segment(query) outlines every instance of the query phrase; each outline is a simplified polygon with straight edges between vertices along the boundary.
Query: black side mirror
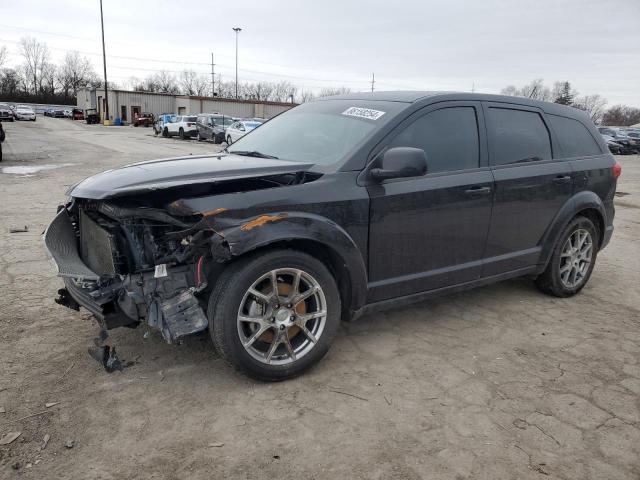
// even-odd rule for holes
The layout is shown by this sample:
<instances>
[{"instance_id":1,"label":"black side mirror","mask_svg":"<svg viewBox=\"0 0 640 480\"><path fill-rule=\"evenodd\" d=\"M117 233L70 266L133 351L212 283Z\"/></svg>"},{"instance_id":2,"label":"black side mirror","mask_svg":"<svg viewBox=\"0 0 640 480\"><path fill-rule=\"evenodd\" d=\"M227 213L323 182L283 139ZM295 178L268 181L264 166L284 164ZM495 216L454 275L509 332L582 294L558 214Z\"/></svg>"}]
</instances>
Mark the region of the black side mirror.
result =
<instances>
[{"instance_id":1,"label":"black side mirror","mask_svg":"<svg viewBox=\"0 0 640 480\"><path fill-rule=\"evenodd\" d=\"M371 177L377 180L422 176L426 174L427 170L427 163L426 154L424 150L418 148L408 147L395 147L386 151L382 157L382 168L374 168L370 170Z\"/></svg>"}]
</instances>

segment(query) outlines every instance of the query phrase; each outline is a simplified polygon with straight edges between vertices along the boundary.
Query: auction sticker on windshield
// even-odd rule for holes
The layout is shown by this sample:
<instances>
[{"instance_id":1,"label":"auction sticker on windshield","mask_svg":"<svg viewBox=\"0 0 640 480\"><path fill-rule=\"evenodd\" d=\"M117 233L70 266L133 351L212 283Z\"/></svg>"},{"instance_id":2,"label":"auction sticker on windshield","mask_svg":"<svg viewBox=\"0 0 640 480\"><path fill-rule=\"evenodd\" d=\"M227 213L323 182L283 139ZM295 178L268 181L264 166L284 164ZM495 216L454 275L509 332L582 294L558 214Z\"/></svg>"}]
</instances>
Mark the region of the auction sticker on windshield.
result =
<instances>
[{"instance_id":1,"label":"auction sticker on windshield","mask_svg":"<svg viewBox=\"0 0 640 480\"><path fill-rule=\"evenodd\" d=\"M386 112L377 110L365 108L357 107L350 107L341 114L345 115L357 117L364 118L372 120L376 120L386 113Z\"/></svg>"}]
</instances>

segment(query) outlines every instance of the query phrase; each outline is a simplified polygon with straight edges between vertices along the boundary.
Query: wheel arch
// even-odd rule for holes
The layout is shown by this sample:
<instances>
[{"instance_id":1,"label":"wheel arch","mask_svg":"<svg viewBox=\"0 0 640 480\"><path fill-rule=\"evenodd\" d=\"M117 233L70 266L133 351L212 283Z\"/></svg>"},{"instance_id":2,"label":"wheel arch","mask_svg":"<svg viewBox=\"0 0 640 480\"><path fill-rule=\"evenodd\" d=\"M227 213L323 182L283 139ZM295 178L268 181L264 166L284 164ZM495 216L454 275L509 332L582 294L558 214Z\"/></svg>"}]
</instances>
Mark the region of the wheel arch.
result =
<instances>
[{"instance_id":1,"label":"wheel arch","mask_svg":"<svg viewBox=\"0 0 640 480\"><path fill-rule=\"evenodd\" d=\"M287 248L302 251L316 258L329 268L337 283L342 302L343 318L347 317L364 305L366 297L367 281L366 267L362 255L355 242L345 230L330 220L313 214L302 213L272 214L273 221L256 222L265 216L245 222L241 225L225 229L218 232L231 256L226 264L244 256L278 248Z\"/></svg>"},{"instance_id":2,"label":"wheel arch","mask_svg":"<svg viewBox=\"0 0 640 480\"><path fill-rule=\"evenodd\" d=\"M598 248L602 247L606 225L607 214L603 203L599 196L591 191L582 191L575 195L566 202L557 214L542 240L541 271L545 269L553 251L554 246L567 225L577 216L581 215L590 219L594 224L598 230Z\"/></svg>"}]
</instances>

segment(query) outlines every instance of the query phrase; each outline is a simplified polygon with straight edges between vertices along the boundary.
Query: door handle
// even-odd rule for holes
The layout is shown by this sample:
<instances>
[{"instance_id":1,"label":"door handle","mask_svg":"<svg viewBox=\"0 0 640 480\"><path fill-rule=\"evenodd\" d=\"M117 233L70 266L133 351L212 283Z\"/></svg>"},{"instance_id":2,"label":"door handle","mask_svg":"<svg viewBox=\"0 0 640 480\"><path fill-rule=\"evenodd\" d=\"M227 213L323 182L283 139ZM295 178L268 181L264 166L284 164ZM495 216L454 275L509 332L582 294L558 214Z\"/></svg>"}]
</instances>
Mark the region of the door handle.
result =
<instances>
[{"instance_id":1,"label":"door handle","mask_svg":"<svg viewBox=\"0 0 640 480\"><path fill-rule=\"evenodd\" d=\"M559 175L554 178L553 182L557 184L565 184L570 182L571 180L571 176L567 175L561 176L563 175Z\"/></svg>"},{"instance_id":2,"label":"door handle","mask_svg":"<svg viewBox=\"0 0 640 480\"><path fill-rule=\"evenodd\" d=\"M481 195L486 195L490 194L492 188L488 187L486 187L474 186L469 189L465 190L466 195L474 195L472 196Z\"/></svg>"}]
</instances>

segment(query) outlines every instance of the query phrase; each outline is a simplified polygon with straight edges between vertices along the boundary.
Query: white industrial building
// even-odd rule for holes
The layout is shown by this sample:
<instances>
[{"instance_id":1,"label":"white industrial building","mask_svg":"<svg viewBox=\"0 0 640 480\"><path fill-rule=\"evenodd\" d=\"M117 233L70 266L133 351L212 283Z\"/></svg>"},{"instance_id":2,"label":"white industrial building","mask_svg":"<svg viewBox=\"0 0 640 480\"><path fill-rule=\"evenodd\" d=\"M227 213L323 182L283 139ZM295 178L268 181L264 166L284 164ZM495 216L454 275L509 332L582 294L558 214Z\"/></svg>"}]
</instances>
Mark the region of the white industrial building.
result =
<instances>
[{"instance_id":1,"label":"white industrial building","mask_svg":"<svg viewBox=\"0 0 640 480\"><path fill-rule=\"evenodd\" d=\"M135 116L147 111L157 116L163 113L175 113L181 115L216 112L235 117L249 118L253 117L270 118L296 105L291 103L250 100L238 100L232 99L178 95L108 89L109 119L113 124L118 119L125 124L130 123ZM85 110L91 108L96 108L104 121L105 99L104 89L85 89L79 91L77 97L77 107Z\"/></svg>"}]
</instances>

